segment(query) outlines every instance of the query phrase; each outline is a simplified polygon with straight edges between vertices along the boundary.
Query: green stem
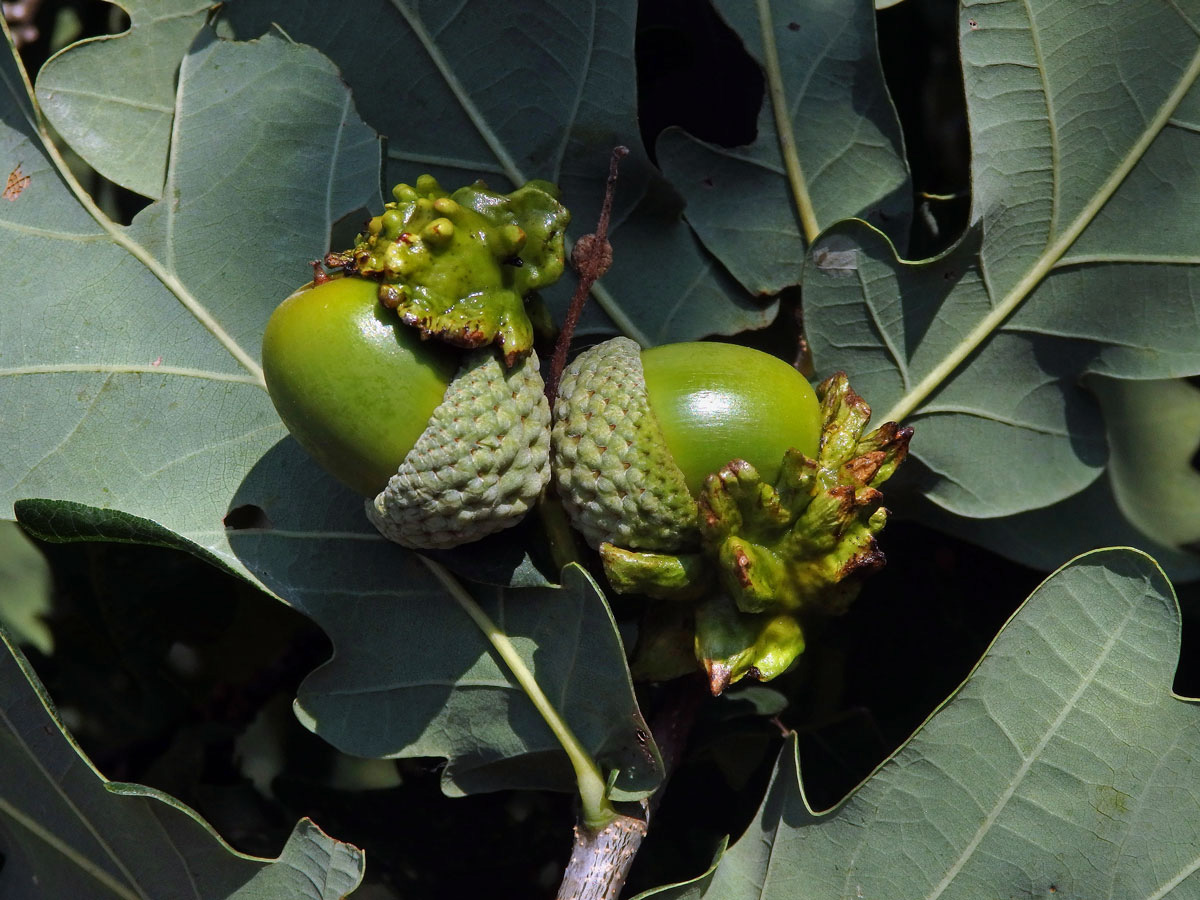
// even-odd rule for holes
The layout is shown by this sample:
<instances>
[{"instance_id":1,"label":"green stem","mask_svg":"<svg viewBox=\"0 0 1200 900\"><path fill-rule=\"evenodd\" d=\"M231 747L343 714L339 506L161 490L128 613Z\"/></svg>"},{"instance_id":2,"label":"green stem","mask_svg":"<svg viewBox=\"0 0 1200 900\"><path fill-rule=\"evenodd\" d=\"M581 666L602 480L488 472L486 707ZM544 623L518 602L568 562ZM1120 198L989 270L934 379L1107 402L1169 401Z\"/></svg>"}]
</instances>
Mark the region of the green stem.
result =
<instances>
[{"instance_id":1,"label":"green stem","mask_svg":"<svg viewBox=\"0 0 1200 900\"><path fill-rule=\"evenodd\" d=\"M599 767L542 690L535 677L508 637L483 610L454 576L440 564L423 556L417 555L432 573L479 628L505 664L563 748L575 772L582 808L582 820L589 829L600 830L616 819L618 815L607 796L606 783Z\"/></svg>"},{"instance_id":2,"label":"green stem","mask_svg":"<svg viewBox=\"0 0 1200 900\"><path fill-rule=\"evenodd\" d=\"M537 507L539 518L557 571L561 572L564 567L573 563L582 564L582 557L575 536L560 499L553 487L548 489Z\"/></svg>"},{"instance_id":3,"label":"green stem","mask_svg":"<svg viewBox=\"0 0 1200 900\"><path fill-rule=\"evenodd\" d=\"M757 5L764 47L764 65L782 156L806 243L811 244L820 233L820 228L800 163L792 124L783 83L770 4L770 0L757 0Z\"/></svg>"}]
</instances>

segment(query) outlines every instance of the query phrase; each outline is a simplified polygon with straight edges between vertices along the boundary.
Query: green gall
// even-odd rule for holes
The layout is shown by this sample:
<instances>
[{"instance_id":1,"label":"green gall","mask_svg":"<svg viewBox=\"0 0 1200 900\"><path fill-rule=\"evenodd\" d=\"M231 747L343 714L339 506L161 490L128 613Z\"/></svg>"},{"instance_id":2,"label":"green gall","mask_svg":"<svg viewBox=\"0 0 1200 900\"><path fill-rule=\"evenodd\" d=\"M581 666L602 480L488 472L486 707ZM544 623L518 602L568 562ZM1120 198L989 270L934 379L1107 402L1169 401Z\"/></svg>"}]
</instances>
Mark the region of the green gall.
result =
<instances>
[{"instance_id":1,"label":"green gall","mask_svg":"<svg viewBox=\"0 0 1200 900\"><path fill-rule=\"evenodd\" d=\"M422 175L413 186L398 184L384 212L371 219L350 250L327 255L326 264L377 282L381 301L423 334L469 350L496 343L509 366L532 348L534 333L525 305L530 294L555 282L564 270L564 239L570 213L559 203L557 187L545 181L533 181L508 194L491 192L481 182L447 193L432 176Z\"/></svg>"},{"instance_id":2,"label":"green gall","mask_svg":"<svg viewBox=\"0 0 1200 900\"><path fill-rule=\"evenodd\" d=\"M888 422L864 436L871 408L851 389L844 373L837 373L818 387L824 421L820 450L814 460L795 450L788 450L773 484L766 482L753 466L737 459L707 478L699 501L702 544L720 582L722 603L697 616L697 646L715 691L749 673L765 680L804 649L802 622L810 617L842 614L857 595L863 578L886 563L875 539L888 519L878 488L905 458L913 430Z\"/></svg>"}]
</instances>

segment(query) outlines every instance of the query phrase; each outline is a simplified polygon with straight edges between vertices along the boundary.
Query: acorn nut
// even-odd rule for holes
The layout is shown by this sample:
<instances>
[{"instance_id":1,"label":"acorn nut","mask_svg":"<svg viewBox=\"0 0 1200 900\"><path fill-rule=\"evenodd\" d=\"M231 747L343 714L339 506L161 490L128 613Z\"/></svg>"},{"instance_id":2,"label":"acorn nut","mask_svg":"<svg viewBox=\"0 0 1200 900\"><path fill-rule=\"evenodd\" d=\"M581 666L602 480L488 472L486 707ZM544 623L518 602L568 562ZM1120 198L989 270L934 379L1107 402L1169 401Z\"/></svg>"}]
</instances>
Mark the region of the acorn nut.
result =
<instances>
[{"instance_id":1,"label":"acorn nut","mask_svg":"<svg viewBox=\"0 0 1200 900\"><path fill-rule=\"evenodd\" d=\"M815 456L820 430L820 409L812 388L797 370L769 354L738 345L711 342L670 344L643 351L630 339L616 338L581 353L563 373L554 410L552 463L562 501L574 525L594 548L606 544L641 551L673 553L698 544L697 503L705 478L735 458L748 461L772 479L790 447Z\"/></svg>"},{"instance_id":2,"label":"acorn nut","mask_svg":"<svg viewBox=\"0 0 1200 900\"><path fill-rule=\"evenodd\" d=\"M536 502L549 479L549 411L535 353L531 351L508 369L492 347L473 351L459 362L457 355L437 343L424 341L379 302L377 282L342 276L297 290L274 311L264 332L263 367L270 397L293 437L336 478L368 498L367 516L387 538L411 548L445 548L472 541L515 524Z\"/></svg>"},{"instance_id":3,"label":"acorn nut","mask_svg":"<svg viewBox=\"0 0 1200 900\"><path fill-rule=\"evenodd\" d=\"M448 193L430 176L421 176L415 186L397 185L383 213L369 220L351 249L326 255L324 264L340 271L331 276L315 267L316 280L285 299L270 317L263 338L263 370L269 394L288 430L330 473L368 499L367 516L385 537L405 546L422 549L446 548L473 541L515 524L537 502L549 479L549 408L532 343L538 310L534 290L552 283L563 272L563 236L569 216L552 184L533 181L508 194L494 193L479 183Z\"/></svg>"}]
</instances>

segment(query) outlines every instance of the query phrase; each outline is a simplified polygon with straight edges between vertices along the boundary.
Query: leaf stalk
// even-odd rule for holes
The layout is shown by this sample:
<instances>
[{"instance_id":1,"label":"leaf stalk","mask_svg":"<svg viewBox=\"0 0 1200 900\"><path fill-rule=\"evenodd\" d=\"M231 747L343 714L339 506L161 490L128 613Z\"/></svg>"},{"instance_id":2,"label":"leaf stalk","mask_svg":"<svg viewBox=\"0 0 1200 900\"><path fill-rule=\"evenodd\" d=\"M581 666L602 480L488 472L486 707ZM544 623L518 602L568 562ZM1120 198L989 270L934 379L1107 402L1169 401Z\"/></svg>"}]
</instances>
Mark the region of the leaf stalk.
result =
<instances>
[{"instance_id":1,"label":"leaf stalk","mask_svg":"<svg viewBox=\"0 0 1200 900\"><path fill-rule=\"evenodd\" d=\"M586 827L600 832L619 816L607 795L606 783L599 767L548 698L509 638L478 604L457 579L443 565L418 554L420 559L482 632L541 716L566 753L575 774L582 807L581 819Z\"/></svg>"},{"instance_id":2,"label":"leaf stalk","mask_svg":"<svg viewBox=\"0 0 1200 900\"><path fill-rule=\"evenodd\" d=\"M784 86L775 36L773 18L769 0L757 0L757 8L761 26L764 49L764 65L780 148L805 242L811 246L821 231L799 158Z\"/></svg>"}]
</instances>

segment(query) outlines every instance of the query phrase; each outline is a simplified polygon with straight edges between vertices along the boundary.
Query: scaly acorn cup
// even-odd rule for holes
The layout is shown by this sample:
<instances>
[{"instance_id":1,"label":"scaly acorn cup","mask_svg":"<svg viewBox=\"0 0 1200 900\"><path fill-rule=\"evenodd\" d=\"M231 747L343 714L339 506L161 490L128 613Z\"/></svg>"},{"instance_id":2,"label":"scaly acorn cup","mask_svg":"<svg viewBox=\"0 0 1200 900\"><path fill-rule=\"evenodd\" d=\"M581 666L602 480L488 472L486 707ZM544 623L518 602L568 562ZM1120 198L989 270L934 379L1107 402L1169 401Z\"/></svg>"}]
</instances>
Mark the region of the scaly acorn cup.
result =
<instances>
[{"instance_id":1,"label":"scaly acorn cup","mask_svg":"<svg viewBox=\"0 0 1200 900\"><path fill-rule=\"evenodd\" d=\"M372 218L349 251L328 254L325 264L378 282L379 300L423 334L467 349L497 343L510 366L533 346L533 330L525 305L532 293L555 282L564 270L564 237L570 214L558 201L558 187L543 181L532 181L507 195L490 191L481 182L447 193L432 176L422 175L414 186L397 184L383 214Z\"/></svg>"},{"instance_id":2,"label":"scaly acorn cup","mask_svg":"<svg viewBox=\"0 0 1200 900\"><path fill-rule=\"evenodd\" d=\"M385 537L412 548L444 548L472 541L516 524L535 504L549 480L550 411L534 351L507 369L494 351L487 349L470 353L429 420L429 424L382 491L367 508L368 517Z\"/></svg>"},{"instance_id":3,"label":"scaly acorn cup","mask_svg":"<svg viewBox=\"0 0 1200 900\"><path fill-rule=\"evenodd\" d=\"M707 672L714 694L745 676L768 680L785 671L804 649L804 620L843 613L857 594L863 578L884 565L886 559L874 539L888 518L879 487L905 458L913 429L888 422L864 436L871 408L851 389L844 373L836 373L818 387L824 421L819 452L814 460L796 449L788 450L773 484L745 460L734 460L707 478L699 503L702 540L707 558L714 563L723 591L710 594L696 610L696 652Z\"/></svg>"},{"instance_id":4,"label":"scaly acorn cup","mask_svg":"<svg viewBox=\"0 0 1200 900\"><path fill-rule=\"evenodd\" d=\"M270 317L263 339L263 368L268 390L281 418L298 442L338 479L367 498L367 516L389 540L417 549L447 548L478 539L517 523L539 498L549 479L549 409L539 371L523 292L551 283L562 271L566 211L556 202L553 186L537 181L505 197L476 186L447 195L426 175L417 181L422 193L403 185L396 187L397 203L371 222L354 250L329 256L344 272L332 277L323 274L284 300ZM397 291L411 299L404 313L398 312Z\"/></svg>"},{"instance_id":5,"label":"scaly acorn cup","mask_svg":"<svg viewBox=\"0 0 1200 900\"><path fill-rule=\"evenodd\" d=\"M719 343L677 343L642 351L633 341L618 337L582 352L563 372L554 410L553 468L562 502L575 527L604 555L612 548L661 557L664 578L687 581L691 560L679 552L700 547L697 501L705 476L736 456L752 460L765 471L774 472L788 447L799 446L815 454L819 430L819 409L811 387L795 369L775 357L746 347ZM610 567L610 576L616 585L621 575Z\"/></svg>"}]
</instances>

